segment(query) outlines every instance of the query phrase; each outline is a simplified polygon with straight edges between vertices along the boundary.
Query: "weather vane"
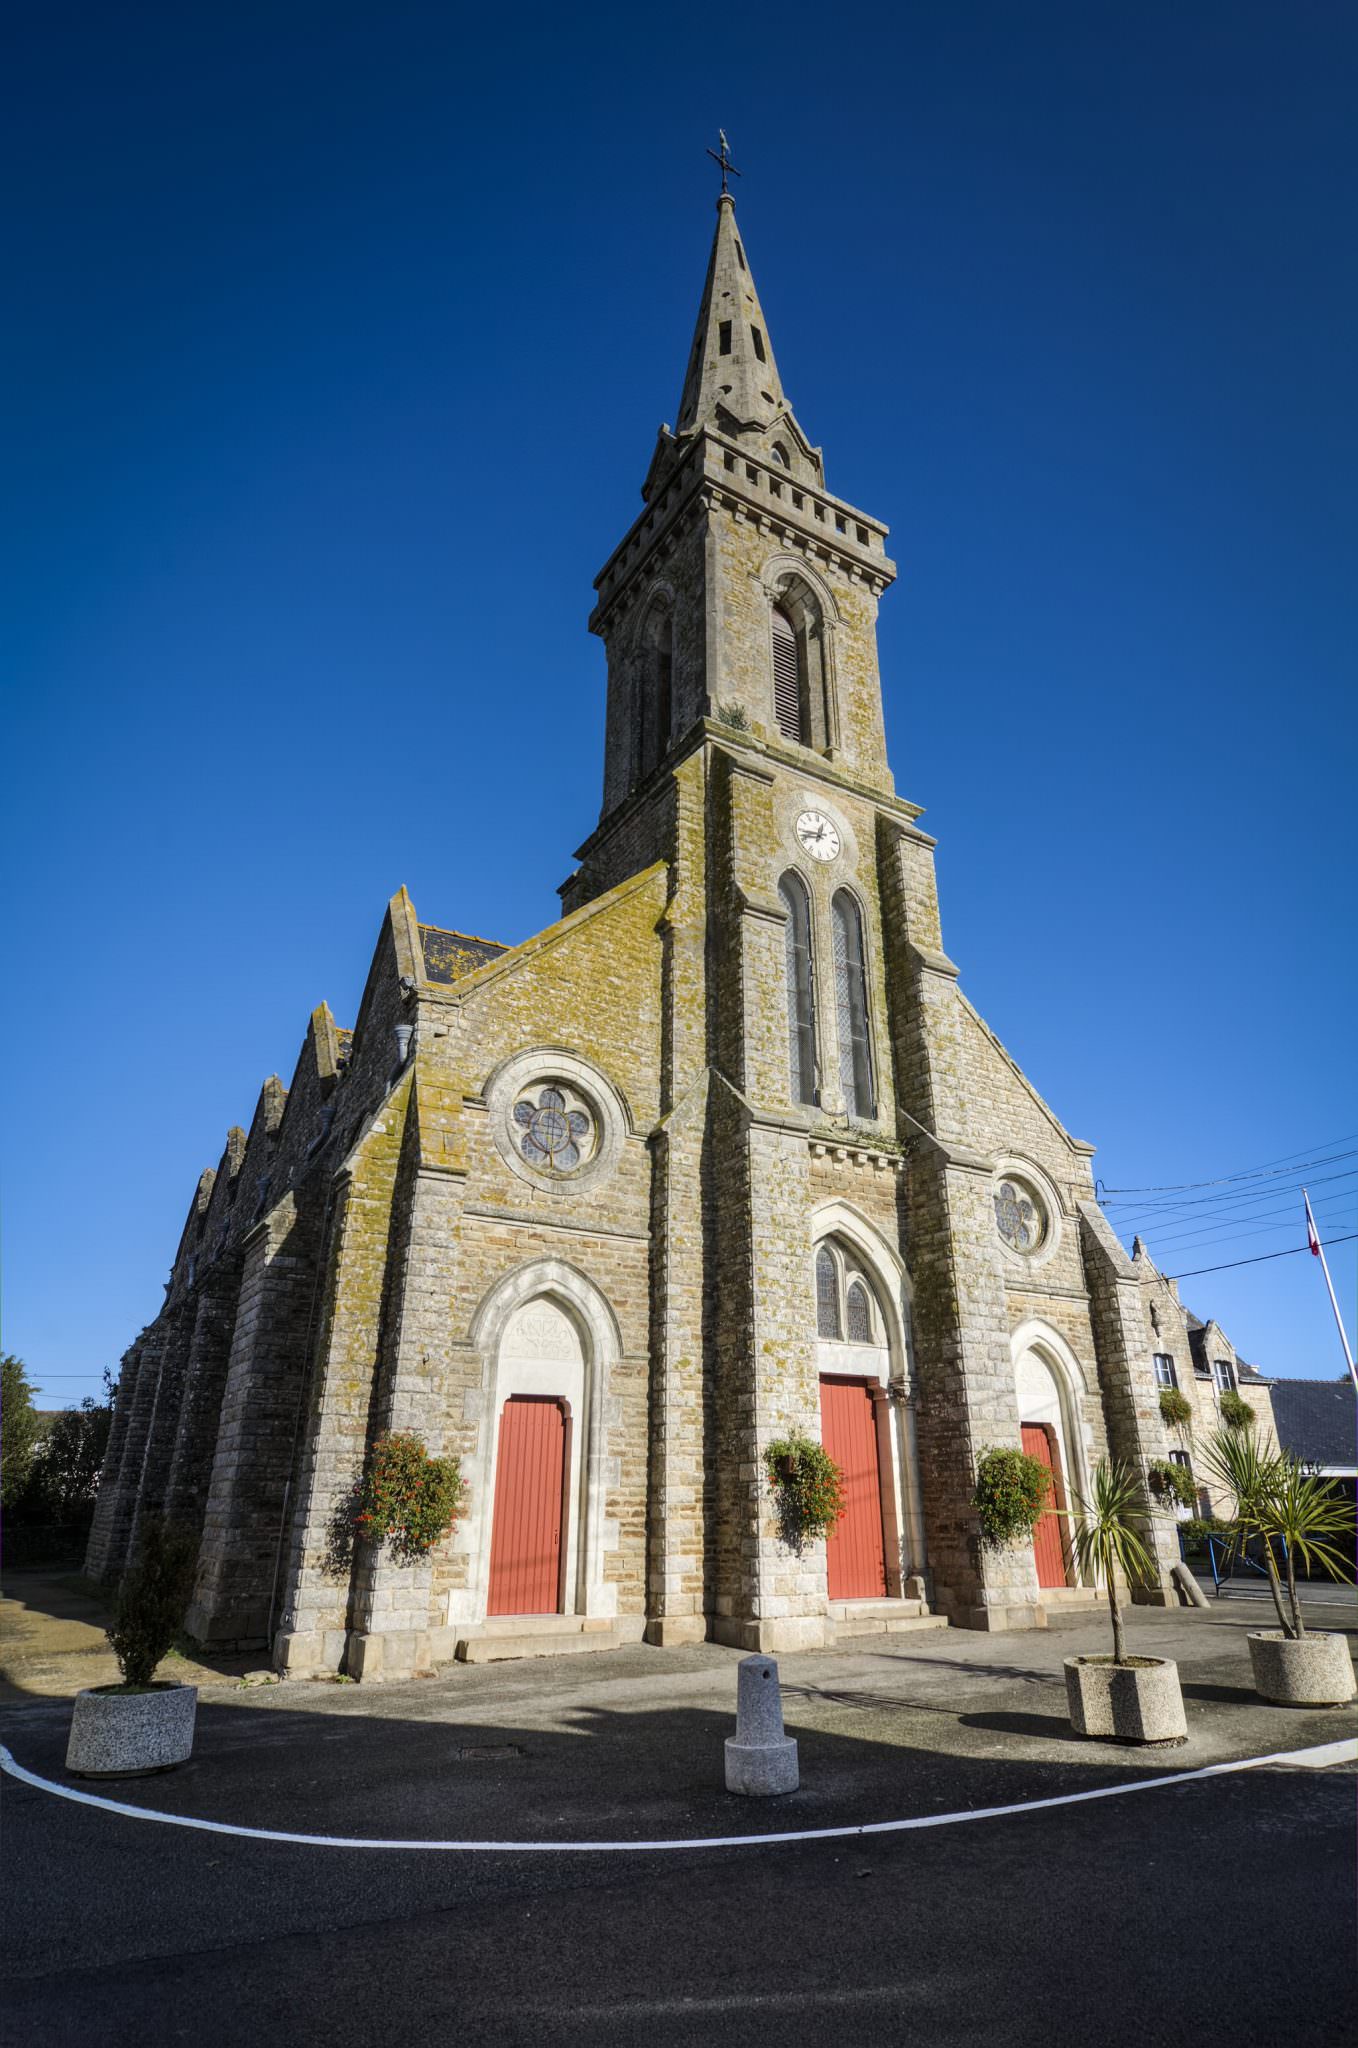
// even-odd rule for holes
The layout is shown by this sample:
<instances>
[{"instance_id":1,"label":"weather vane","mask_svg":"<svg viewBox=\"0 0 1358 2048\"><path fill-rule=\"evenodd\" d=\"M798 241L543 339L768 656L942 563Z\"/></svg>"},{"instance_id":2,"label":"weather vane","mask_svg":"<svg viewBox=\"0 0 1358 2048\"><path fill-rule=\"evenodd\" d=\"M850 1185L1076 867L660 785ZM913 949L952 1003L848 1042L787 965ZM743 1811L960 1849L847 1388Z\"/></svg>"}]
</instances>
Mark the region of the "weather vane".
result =
<instances>
[{"instance_id":1,"label":"weather vane","mask_svg":"<svg viewBox=\"0 0 1358 2048\"><path fill-rule=\"evenodd\" d=\"M742 175L730 161L729 146L724 130L719 129L720 152L713 151L709 148L706 153L720 166L722 177L721 191L723 195L728 193L728 175L738 176Z\"/></svg>"}]
</instances>

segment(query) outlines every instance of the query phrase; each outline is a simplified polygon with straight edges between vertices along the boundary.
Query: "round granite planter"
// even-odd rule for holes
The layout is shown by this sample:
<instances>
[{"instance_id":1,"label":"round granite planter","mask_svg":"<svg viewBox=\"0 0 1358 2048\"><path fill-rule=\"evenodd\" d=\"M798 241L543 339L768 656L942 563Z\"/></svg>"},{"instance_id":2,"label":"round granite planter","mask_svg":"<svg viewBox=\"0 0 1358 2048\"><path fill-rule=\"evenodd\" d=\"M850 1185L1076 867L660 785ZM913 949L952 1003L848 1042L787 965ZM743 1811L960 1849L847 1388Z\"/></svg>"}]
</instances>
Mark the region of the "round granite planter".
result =
<instances>
[{"instance_id":1,"label":"round granite planter","mask_svg":"<svg viewBox=\"0 0 1358 2048\"><path fill-rule=\"evenodd\" d=\"M1279 1629L1248 1632L1247 1638L1255 1687L1260 1696L1271 1703L1288 1706L1311 1707L1340 1705L1355 1697L1354 1665L1346 1638L1340 1634L1310 1633L1299 1639L1287 1639Z\"/></svg>"},{"instance_id":2,"label":"round granite planter","mask_svg":"<svg viewBox=\"0 0 1358 2048\"><path fill-rule=\"evenodd\" d=\"M117 1687L81 1690L75 1701L66 1758L67 1771L85 1777L118 1777L163 1771L185 1761L191 1755L196 1713L197 1687L163 1682L143 1691L129 1692Z\"/></svg>"},{"instance_id":3,"label":"round granite planter","mask_svg":"<svg viewBox=\"0 0 1358 2048\"><path fill-rule=\"evenodd\" d=\"M1091 1737L1146 1744L1178 1745L1187 1740L1187 1729L1176 1663L1167 1659L1139 1659L1129 1665L1115 1665L1111 1658L1074 1657L1064 1660L1070 1720L1077 1733Z\"/></svg>"}]
</instances>

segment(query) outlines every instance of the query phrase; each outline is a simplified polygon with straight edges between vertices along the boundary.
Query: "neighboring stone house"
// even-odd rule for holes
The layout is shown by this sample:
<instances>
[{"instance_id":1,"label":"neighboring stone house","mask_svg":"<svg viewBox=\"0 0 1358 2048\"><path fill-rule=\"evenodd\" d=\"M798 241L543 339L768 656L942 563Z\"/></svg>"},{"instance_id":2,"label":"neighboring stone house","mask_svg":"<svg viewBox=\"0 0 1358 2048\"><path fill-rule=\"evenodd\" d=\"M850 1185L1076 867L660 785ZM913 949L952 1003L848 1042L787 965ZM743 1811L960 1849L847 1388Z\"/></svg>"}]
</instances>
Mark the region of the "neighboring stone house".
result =
<instances>
[{"instance_id":1,"label":"neighboring stone house","mask_svg":"<svg viewBox=\"0 0 1358 2048\"><path fill-rule=\"evenodd\" d=\"M1094 1599L1060 1538L998 1552L981 1547L971 1496L984 1449L1024 1444L1053 1465L1060 1497L1084 1488L1105 1450L1142 1465L1166 1454L1143 1279L1095 1202L1090 1146L1070 1136L963 994L940 932L932 841L886 763L875 617L895 574L883 524L828 492L822 460L786 401L730 198L724 194L676 426L661 428L636 517L600 573L591 625L608 650L603 810L562 890L562 919L513 947L422 924L404 890L388 906L353 1032L314 1012L291 1085L266 1082L252 1120L198 1185L161 1311L126 1355L88 1563L116 1575L145 1516L162 1512L202 1528L190 1630L206 1644L270 1644L285 1671L400 1676L512 1633L516 1648L636 1639L782 1650L938 1615L982 1629L1042 1624L1054 1602ZM426 1565L336 1557L335 1523L377 1431L407 1427L463 1464L466 1512ZM846 1474L850 1510L832 1537L797 1554L782 1542L761 1452L790 1428L824 1439ZM1162 1600L1178 1546L1160 1519L1151 1534Z\"/></svg>"},{"instance_id":2,"label":"neighboring stone house","mask_svg":"<svg viewBox=\"0 0 1358 2048\"><path fill-rule=\"evenodd\" d=\"M1238 1393L1255 1413L1259 1436L1276 1436L1270 1391L1277 1385L1240 1357L1226 1333L1214 1319L1204 1322L1181 1303L1177 1282L1159 1273L1141 1239L1133 1242L1133 1266L1142 1288L1158 1389L1177 1389L1191 1403L1192 1420L1170 1431L1170 1459L1189 1468L1199 1488L1199 1513L1224 1516L1230 1504L1227 1493L1194 1466L1194 1449L1223 1426L1220 1403L1223 1394Z\"/></svg>"}]
</instances>

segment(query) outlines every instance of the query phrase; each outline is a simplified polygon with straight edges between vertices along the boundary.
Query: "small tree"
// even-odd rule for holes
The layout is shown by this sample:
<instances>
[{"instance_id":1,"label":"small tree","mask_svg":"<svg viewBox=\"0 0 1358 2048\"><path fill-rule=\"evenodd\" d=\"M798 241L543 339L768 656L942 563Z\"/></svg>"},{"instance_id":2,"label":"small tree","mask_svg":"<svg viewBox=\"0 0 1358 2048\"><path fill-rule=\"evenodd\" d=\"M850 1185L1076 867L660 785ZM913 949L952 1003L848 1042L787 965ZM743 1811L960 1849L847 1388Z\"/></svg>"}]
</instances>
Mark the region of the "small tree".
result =
<instances>
[{"instance_id":1,"label":"small tree","mask_svg":"<svg viewBox=\"0 0 1358 2048\"><path fill-rule=\"evenodd\" d=\"M1299 1555L1309 1572L1317 1564L1334 1579L1345 1578L1347 1561L1331 1539L1353 1538L1352 1505L1337 1496L1319 1475L1307 1472L1295 1457L1284 1451L1275 1462L1272 1484L1264 1506L1265 1540L1270 1550L1273 1537L1283 1540L1290 1624L1283 1623L1288 1636L1300 1640L1306 1633L1296 1582L1296 1560Z\"/></svg>"},{"instance_id":2,"label":"small tree","mask_svg":"<svg viewBox=\"0 0 1358 2048\"><path fill-rule=\"evenodd\" d=\"M125 1572L115 1598L113 1618L105 1631L119 1664L126 1688L146 1688L152 1684L157 1665L172 1647L192 1592L198 1543L190 1530L167 1526L157 1519L147 1523L134 1564Z\"/></svg>"},{"instance_id":3,"label":"small tree","mask_svg":"<svg viewBox=\"0 0 1358 2048\"><path fill-rule=\"evenodd\" d=\"M1241 1547L1251 1534L1261 1537L1264 1563L1279 1624L1286 1635L1291 1633L1283 1604L1281 1584L1268 1527L1268 1504L1275 1482L1278 1452L1270 1436L1261 1443L1250 1430L1228 1429L1218 1431L1196 1450L1201 1470L1230 1496L1232 1507L1230 1543Z\"/></svg>"},{"instance_id":4,"label":"small tree","mask_svg":"<svg viewBox=\"0 0 1358 2048\"><path fill-rule=\"evenodd\" d=\"M1116 1586L1116 1573L1120 1571L1130 1586L1154 1581L1155 1565L1139 1530L1148 1522L1151 1512L1137 1472L1129 1465L1104 1458L1095 1469L1090 1497L1077 1496L1080 1518L1072 1517L1072 1543L1081 1569L1091 1568L1105 1577L1114 1641L1113 1663L1127 1664L1121 1607Z\"/></svg>"},{"instance_id":5,"label":"small tree","mask_svg":"<svg viewBox=\"0 0 1358 2048\"><path fill-rule=\"evenodd\" d=\"M33 1392L23 1361L16 1356L6 1353L0 1356L0 1500L9 1507L26 1482L40 1432L39 1419L33 1405Z\"/></svg>"}]
</instances>

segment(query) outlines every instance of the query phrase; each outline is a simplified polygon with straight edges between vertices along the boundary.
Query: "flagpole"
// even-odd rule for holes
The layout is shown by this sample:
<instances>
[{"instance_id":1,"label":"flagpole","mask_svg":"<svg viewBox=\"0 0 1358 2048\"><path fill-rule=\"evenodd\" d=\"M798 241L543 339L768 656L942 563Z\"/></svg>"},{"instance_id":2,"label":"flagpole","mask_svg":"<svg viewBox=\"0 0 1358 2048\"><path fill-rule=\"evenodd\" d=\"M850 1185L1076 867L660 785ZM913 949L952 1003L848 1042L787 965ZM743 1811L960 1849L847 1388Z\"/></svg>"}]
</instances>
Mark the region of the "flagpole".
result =
<instances>
[{"instance_id":1,"label":"flagpole","mask_svg":"<svg viewBox=\"0 0 1358 2048\"><path fill-rule=\"evenodd\" d=\"M1338 1305L1323 1248L1318 1235L1310 1205L1307 1190L1303 1187L1303 1194L1311 1249L1319 1256L1334 1315L1339 1332L1349 1374L1358 1392L1358 1374L1344 1323Z\"/></svg>"}]
</instances>

